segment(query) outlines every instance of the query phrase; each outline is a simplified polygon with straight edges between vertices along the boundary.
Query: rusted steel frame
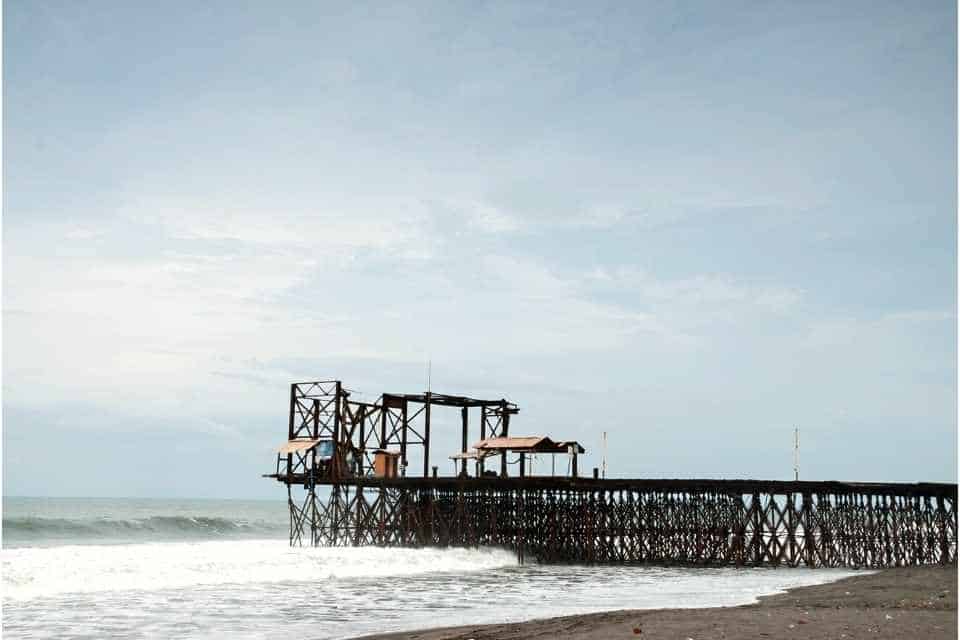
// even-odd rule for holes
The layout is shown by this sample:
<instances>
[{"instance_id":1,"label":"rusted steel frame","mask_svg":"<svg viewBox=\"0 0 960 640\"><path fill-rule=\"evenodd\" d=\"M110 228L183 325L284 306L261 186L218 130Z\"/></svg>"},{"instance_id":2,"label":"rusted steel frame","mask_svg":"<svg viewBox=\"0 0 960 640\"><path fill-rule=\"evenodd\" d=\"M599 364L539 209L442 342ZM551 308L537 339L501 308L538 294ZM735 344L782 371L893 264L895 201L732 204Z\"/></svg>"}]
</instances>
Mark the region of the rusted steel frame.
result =
<instances>
[{"instance_id":1,"label":"rusted steel frame","mask_svg":"<svg viewBox=\"0 0 960 640\"><path fill-rule=\"evenodd\" d=\"M840 494L848 493L852 494L875 495L894 492L898 495L934 497L941 494L950 499L956 499L957 492L956 485L883 483L868 485L861 483L763 481L745 480L696 480L614 479L570 478L538 476L524 479L510 478L505 481L497 478L471 478L470 482L498 484L513 483L517 486L551 488L562 486L586 489L659 489L669 492L717 491L732 492L740 491L746 495L754 492L781 495L791 492L800 493L807 491L820 493L829 492ZM456 477L429 478L430 484L451 485L464 481ZM391 481L398 485L420 482L420 478L396 479Z\"/></svg>"},{"instance_id":2,"label":"rusted steel frame","mask_svg":"<svg viewBox=\"0 0 960 640\"><path fill-rule=\"evenodd\" d=\"M763 513L762 525L763 529L763 537L767 539L763 546L763 556L761 565L765 559L774 566L778 566L783 560L783 548L778 534L779 528L784 522L784 511L779 508L775 496L767 496L767 503Z\"/></svg>"},{"instance_id":3,"label":"rusted steel frame","mask_svg":"<svg viewBox=\"0 0 960 640\"><path fill-rule=\"evenodd\" d=\"M958 525L957 518L957 499L949 499L950 508L947 517L947 524L949 528L948 534L949 552L948 563L957 563L957 529Z\"/></svg>"},{"instance_id":4,"label":"rusted steel frame","mask_svg":"<svg viewBox=\"0 0 960 640\"><path fill-rule=\"evenodd\" d=\"M891 530L890 534L892 551L893 562L894 566L906 566L904 544L901 533L902 513L902 500L900 496L894 495L890 495L890 513L891 519L890 524Z\"/></svg>"},{"instance_id":5,"label":"rusted steel frame","mask_svg":"<svg viewBox=\"0 0 960 640\"><path fill-rule=\"evenodd\" d=\"M290 414L291 425L288 432L289 438L306 436L317 437L324 435L333 435L333 426L329 419L336 419L337 411L330 412L331 405L336 409L337 396L310 397L306 398L293 396ZM323 416L327 420L320 420Z\"/></svg>"},{"instance_id":6,"label":"rusted steel frame","mask_svg":"<svg viewBox=\"0 0 960 640\"><path fill-rule=\"evenodd\" d=\"M417 430L416 423L418 418L425 415L426 411L426 404L423 405L410 412L409 402L407 402L408 412L406 420L407 430L407 441L408 445L413 444L425 444L426 439L422 433Z\"/></svg>"},{"instance_id":7,"label":"rusted steel frame","mask_svg":"<svg viewBox=\"0 0 960 640\"><path fill-rule=\"evenodd\" d=\"M360 428L358 436L359 440L359 455L360 473L365 476L373 473L373 460L367 453L366 448L367 434L365 429L367 409L366 405L362 405L357 408L357 413L352 416L354 425ZM351 426L350 433L351 439L355 429ZM349 403L344 404L349 408Z\"/></svg>"},{"instance_id":8,"label":"rusted steel frame","mask_svg":"<svg viewBox=\"0 0 960 640\"><path fill-rule=\"evenodd\" d=\"M432 393L431 395L433 404L440 406L446 406L458 408L466 407L470 408L487 406L491 407L496 406L501 406L505 404L509 411L516 414L519 410L516 404L508 402L504 399L494 400L489 400L479 399L461 396L453 396L445 394ZM400 398L412 403L426 403L426 393L418 394L399 394L392 393L384 394L396 398Z\"/></svg>"},{"instance_id":9,"label":"rusted steel frame","mask_svg":"<svg viewBox=\"0 0 960 640\"><path fill-rule=\"evenodd\" d=\"M366 520L366 514L368 507L366 503L362 486L358 484L355 488L354 495L349 506L353 516L353 531L352 542L353 546L360 546L365 538L363 533Z\"/></svg>"},{"instance_id":10,"label":"rusted steel frame","mask_svg":"<svg viewBox=\"0 0 960 640\"><path fill-rule=\"evenodd\" d=\"M878 530L880 527L877 516L878 507L876 498L879 496L869 495L862 497L865 499L866 519L865 545L866 565L873 566L880 564L886 564L879 560L880 550L877 544L878 538Z\"/></svg>"},{"instance_id":11,"label":"rusted steel frame","mask_svg":"<svg viewBox=\"0 0 960 640\"><path fill-rule=\"evenodd\" d=\"M403 512L405 507L404 502L405 491L401 489L389 492L387 496L387 511L384 519L386 524L387 542L394 541L400 546L405 546L404 516Z\"/></svg>"},{"instance_id":12,"label":"rusted steel frame","mask_svg":"<svg viewBox=\"0 0 960 640\"><path fill-rule=\"evenodd\" d=\"M380 416L383 408L378 405L365 405L363 417L365 437L361 440L361 445L363 449L377 449L384 448L386 445L380 441ZM373 445L370 444L373 439Z\"/></svg>"},{"instance_id":13,"label":"rusted steel frame","mask_svg":"<svg viewBox=\"0 0 960 640\"><path fill-rule=\"evenodd\" d=\"M818 495L817 510L817 517L820 534L818 549L820 554L822 566L835 567L844 565L838 549L836 537L834 533L838 526L838 498L836 494L829 492Z\"/></svg>"},{"instance_id":14,"label":"rusted steel frame","mask_svg":"<svg viewBox=\"0 0 960 640\"><path fill-rule=\"evenodd\" d=\"M780 564L816 566L886 566L909 563L948 562L956 558L956 503L945 497L932 506L930 497L879 496L859 493L791 495L763 494L742 496L721 492L616 492L559 485L551 489L526 488L511 483L509 489L491 490L493 484L462 483L420 483L419 498L414 500L411 483L391 491L390 513L380 519L380 528L389 523L389 540L368 531L373 513L364 496L346 497L347 510L353 509L354 518L346 522L335 513L340 507L336 488L324 516L330 525L320 529L333 544L373 541L405 545L414 544L471 545L481 543L507 544L546 561L628 562L639 561L752 564ZM298 510L295 504L292 510L292 540L303 533L311 518L308 508ZM337 532L344 528L353 534L345 538ZM439 498L447 504L445 512L438 509ZM904 508L913 512L913 518L903 518Z\"/></svg>"},{"instance_id":15,"label":"rusted steel frame","mask_svg":"<svg viewBox=\"0 0 960 640\"><path fill-rule=\"evenodd\" d=\"M801 500L800 526L803 530L803 544L802 555L803 563L808 567L812 567L816 566L816 541L814 537L814 531L815 527L813 505L813 499L811 493L802 493Z\"/></svg>"},{"instance_id":16,"label":"rusted steel frame","mask_svg":"<svg viewBox=\"0 0 960 640\"><path fill-rule=\"evenodd\" d=\"M454 508L452 516L451 528L453 532L453 538L457 545L463 545L468 534L465 521L466 515L465 497L462 489L458 489L453 495Z\"/></svg>"},{"instance_id":17,"label":"rusted steel frame","mask_svg":"<svg viewBox=\"0 0 960 640\"><path fill-rule=\"evenodd\" d=\"M392 408L384 407L383 410L387 418L387 422L389 429L385 442L387 444L400 444L403 420L402 413L399 408Z\"/></svg>"},{"instance_id":18,"label":"rusted steel frame","mask_svg":"<svg viewBox=\"0 0 960 640\"><path fill-rule=\"evenodd\" d=\"M296 505L293 500L292 493L292 488L289 484L287 488L288 496L288 509L290 525L289 528L289 545L294 546L300 539L298 532L299 513Z\"/></svg>"},{"instance_id":19,"label":"rusted steel frame","mask_svg":"<svg viewBox=\"0 0 960 640\"><path fill-rule=\"evenodd\" d=\"M328 380L324 381L318 381L296 382L291 385L296 388L298 397L302 397L306 398L318 396L329 396L334 392L335 384L340 381L334 380Z\"/></svg>"},{"instance_id":20,"label":"rusted steel frame","mask_svg":"<svg viewBox=\"0 0 960 640\"><path fill-rule=\"evenodd\" d=\"M332 518L330 514L332 507L332 497L328 497L327 501L320 501L315 493L313 497L316 513L316 535L312 537L312 544L319 545L325 542L329 545L334 543L331 539L332 526L331 528Z\"/></svg>"},{"instance_id":21,"label":"rusted steel frame","mask_svg":"<svg viewBox=\"0 0 960 640\"><path fill-rule=\"evenodd\" d=\"M494 438L502 435L500 427L501 423L500 413L493 407L482 407L482 417L484 421L482 428L485 437Z\"/></svg>"},{"instance_id":22,"label":"rusted steel frame","mask_svg":"<svg viewBox=\"0 0 960 640\"><path fill-rule=\"evenodd\" d=\"M933 531L934 525L935 513L928 497L924 497L922 506L923 522L922 536L923 540L924 558L925 562L936 562L938 558L937 549L937 537Z\"/></svg>"},{"instance_id":23,"label":"rusted steel frame","mask_svg":"<svg viewBox=\"0 0 960 640\"><path fill-rule=\"evenodd\" d=\"M378 490L378 496L374 511L377 519L376 524L376 530L374 534L375 545L386 546L386 524L387 496L388 490L381 486Z\"/></svg>"},{"instance_id":24,"label":"rusted steel frame","mask_svg":"<svg viewBox=\"0 0 960 640\"><path fill-rule=\"evenodd\" d=\"M288 505L291 523L290 536L290 546L301 545L305 527L309 522L312 531L316 525L315 508L316 496L314 491L308 491L305 496L302 507L293 501L291 490L293 489L288 487Z\"/></svg>"},{"instance_id":25,"label":"rusted steel frame","mask_svg":"<svg viewBox=\"0 0 960 640\"><path fill-rule=\"evenodd\" d=\"M375 493L372 501L368 499L368 493L362 485L356 485L354 496L350 501L352 517L352 536L351 545L358 546L371 543L371 528L368 524L375 514L374 507L376 500Z\"/></svg>"}]
</instances>

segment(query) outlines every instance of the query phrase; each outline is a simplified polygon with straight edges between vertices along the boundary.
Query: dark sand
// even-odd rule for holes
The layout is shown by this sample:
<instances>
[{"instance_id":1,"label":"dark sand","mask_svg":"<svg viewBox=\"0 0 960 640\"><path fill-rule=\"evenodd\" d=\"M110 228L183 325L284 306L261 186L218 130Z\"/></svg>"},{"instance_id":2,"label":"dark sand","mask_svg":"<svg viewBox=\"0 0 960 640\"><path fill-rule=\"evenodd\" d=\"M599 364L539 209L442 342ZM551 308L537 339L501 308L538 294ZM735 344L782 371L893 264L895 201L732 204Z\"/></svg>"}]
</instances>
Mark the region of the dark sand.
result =
<instances>
[{"instance_id":1,"label":"dark sand","mask_svg":"<svg viewBox=\"0 0 960 640\"><path fill-rule=\"evenodd\" d=\"M916 640L957 638L957 567L918 567L886 570L875 574L856 576L828 584L797 588L783 594L762 597L759 603L745 606L702 609L674 609L619 611L537 620L522 623L467 626L371 636L366 640L517 640L557 638L587 640L627 638L684 640L778 638L819 639L899 639ZM530 617L536 617L536 602L531 602Z\"/></svg>"}]
</instances>

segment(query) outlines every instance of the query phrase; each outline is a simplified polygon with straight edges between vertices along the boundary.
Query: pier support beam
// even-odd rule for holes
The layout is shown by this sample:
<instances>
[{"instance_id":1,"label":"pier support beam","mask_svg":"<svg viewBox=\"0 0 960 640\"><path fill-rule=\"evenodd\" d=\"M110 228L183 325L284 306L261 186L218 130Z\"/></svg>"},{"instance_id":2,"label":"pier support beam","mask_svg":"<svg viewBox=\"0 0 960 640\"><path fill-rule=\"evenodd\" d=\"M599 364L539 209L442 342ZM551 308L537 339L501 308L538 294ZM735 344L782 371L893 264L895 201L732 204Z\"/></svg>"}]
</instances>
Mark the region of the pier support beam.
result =
<instances>
[{"instance_id":1,"label":"pier support beam","mask_svg":"<svg viewBox=\"0 0 960 640\"><path fill-rule=\"evenodd\" d=\"M667 564L727 566L881 567L957 563L956 485L870 489L836 483L764 483L760 481L606 480L529 477L509 478L365 479L361 482L332 485L329 499L321 500L309 485L301 503L293 495L296 485L288 486L292 544L468 547L504 545L540 562L630 563L651 562ZM895 516L890 495L902 499L901 515Z\"/></svg>"}]
</instances>

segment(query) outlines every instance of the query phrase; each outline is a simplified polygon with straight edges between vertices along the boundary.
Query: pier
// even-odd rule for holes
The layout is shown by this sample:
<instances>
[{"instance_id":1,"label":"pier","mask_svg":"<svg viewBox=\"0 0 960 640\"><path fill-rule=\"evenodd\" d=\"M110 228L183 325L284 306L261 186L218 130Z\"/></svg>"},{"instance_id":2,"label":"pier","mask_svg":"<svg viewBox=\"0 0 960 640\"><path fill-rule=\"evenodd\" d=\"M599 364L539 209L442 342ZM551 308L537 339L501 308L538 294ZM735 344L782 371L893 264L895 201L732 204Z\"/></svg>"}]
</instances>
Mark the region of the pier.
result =
<instances>
[{"instance_id":1,"label":"pier","mask_svg":"<svg viewBox=\"0 0 960 640\"><path fill-rule=\"evenodd\" d=\"M896 566L957 563L957 485L942 483L880 483L689 479L616 479L579 476L577 465L581 444L551 436L511 436L511 418L520 413L517 405L504 399L488 400L439 394L383 394L373 403L355 401L339 380L291 384L287 441L279 447L275 472L266 476L286 485L290 518L290 545L340 545L501 547L515 549L520 561L593 563L882 568ZM445 409L460 412L460 450L450 455L457 472L441 477L430 456L432 412ZM568 462L569 471L560 475L531 475L523 463L530 456L559 456ZM471 446L470 415L474 415L478 440ZM412 472L409 462L416 455L419 463ZM518 468L511 476L507 465Z\"/></svg>"}]
</instances>

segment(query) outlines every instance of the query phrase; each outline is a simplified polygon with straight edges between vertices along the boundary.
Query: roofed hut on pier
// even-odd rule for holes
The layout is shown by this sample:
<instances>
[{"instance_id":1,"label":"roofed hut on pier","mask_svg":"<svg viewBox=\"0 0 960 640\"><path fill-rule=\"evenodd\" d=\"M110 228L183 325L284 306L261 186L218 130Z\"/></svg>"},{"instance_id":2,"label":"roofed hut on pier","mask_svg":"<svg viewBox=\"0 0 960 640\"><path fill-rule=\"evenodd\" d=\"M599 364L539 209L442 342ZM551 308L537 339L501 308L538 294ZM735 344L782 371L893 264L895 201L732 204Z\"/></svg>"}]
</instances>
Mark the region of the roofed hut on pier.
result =
<instances>
[{"instance_id":1,"label":"roofed hut on pier","mask_svg":"<svg viewBox=\"0 0 960 640\"><path fill-rule=\"evenodd\" d=\"M508 464L507 453L519 454L515 463L519 465L518 477L527 477L526 463L528 455L541 454L551 455L553 471L550 475L555 475L555 455L561 454L570 456L570 476L577 477L577 458L579 454L585 453L585 449L576 441L555 441L547 436L503 436L484 439L474 444L471 450L454 454L450 457L453 461L476 459L477 467L477 476L490 475L498 475L494 472L485 469L485 459L494 456L500 456L500 477L506 477ZM465 475L465 468L460 474Z\"/></svg>"}]
</instances>

